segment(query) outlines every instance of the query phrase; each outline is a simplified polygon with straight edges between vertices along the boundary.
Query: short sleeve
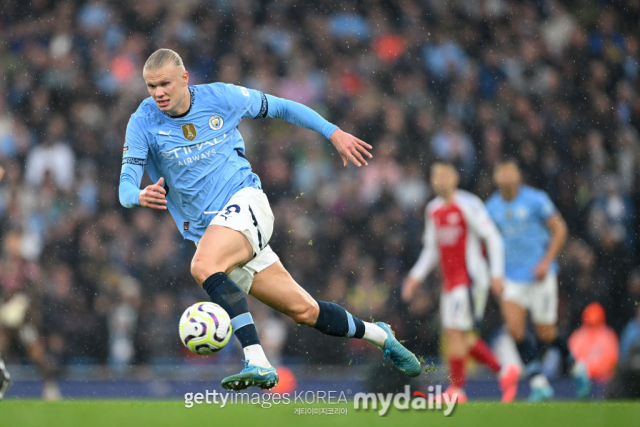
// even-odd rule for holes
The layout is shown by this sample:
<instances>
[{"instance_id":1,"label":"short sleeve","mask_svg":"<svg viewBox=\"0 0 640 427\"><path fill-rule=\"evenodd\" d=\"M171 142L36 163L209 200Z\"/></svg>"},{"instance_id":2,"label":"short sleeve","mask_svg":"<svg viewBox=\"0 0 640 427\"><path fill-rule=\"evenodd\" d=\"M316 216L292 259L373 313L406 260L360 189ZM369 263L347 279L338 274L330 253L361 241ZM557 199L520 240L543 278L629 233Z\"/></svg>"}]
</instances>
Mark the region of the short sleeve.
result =
<instances>
[{"instance_id":1,"label":"short sleeve","mask_svg":"<svg viewBox=\"0 0 640 427\"><path fill-rule=\"evenodd\" d=\"M485 238L490 231L494 224L489 213L488 209L480 199L473 196L466 199L466 203L462 205L463 209L462 210L466 221L471 228L479 235Z\"/></svg>"},{"instance_id":2,"label":"short sleeve","mask_svg":"<svg viewBox=\"0 0 640 427\"><path fill-rule=\"evenodd\" d=\"M538 198L537 208L538 214L541 219L546 222L556 211L556 207L545 192L540 192Z\"/></svg>"},{"instance_id":3,"label":"short sleeve","mask_svg":"<svg viewBox=\"0 0 640 427\"><path fill-rule=\"evenodd\" d=\"M492 197L487 200L485 204L485 208L489 216L495 224L496 218L496 204L495 199Z\"/></svg>"},{"instance_id":4,"label":"short sleeve","mask_svg":"<svg viewBox=\"0 0 640 427\"><path fill-rule=\"evenodd\" d=\"M260 91L230 84L226 84L226 94L227 100L232 108L240 113L240 117L245 118L265 118L268 112L268 102L266 96Z\"/></svg>"},{"instance_id":5,"label":"short sleeve","mask_svg":"<svg viewBox=\"0 0 640 427\"><path fill-rule=\"evenodd\" d=\"M146 134L141 125L140 120L133 116L129 120L127 127L123 151L123 165L126 164L140 165L142 166L146 165L148 154L149 146Z\"/></svg>"}]
</instances>

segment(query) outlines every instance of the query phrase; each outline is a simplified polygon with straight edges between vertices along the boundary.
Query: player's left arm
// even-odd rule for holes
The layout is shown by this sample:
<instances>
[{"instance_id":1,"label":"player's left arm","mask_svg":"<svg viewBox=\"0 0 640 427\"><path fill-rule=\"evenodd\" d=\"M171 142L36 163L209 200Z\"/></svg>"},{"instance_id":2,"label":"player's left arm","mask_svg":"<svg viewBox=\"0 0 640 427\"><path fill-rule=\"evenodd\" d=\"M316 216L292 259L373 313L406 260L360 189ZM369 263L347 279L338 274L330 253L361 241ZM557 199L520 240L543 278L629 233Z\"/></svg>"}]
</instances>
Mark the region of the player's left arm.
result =
<instances>
[{"instance_id":1,"label":"player's left arm","mask_svg":"<svg viewBox=\"0 0 640 427\"><path fill-rule=\"evenodd\" d=\"M226 85L226 89L235 104L243 109L242 117L261 118L280 118L292 124L318 132L331 141L343 160L343 166L347 166L349 161L359 167L368 164L365 158L373 158L368 150L373 149L371 145L343 131L325 119L314 110L302 104L289 100L262 93L262 92L233 85Z\"/></svg>"},{"instance_id":2,"label":"player's left arm","mask_svg":"<svg viewBox=\"0 0 640 427\"><path fill-rule=\"evenodd\" d=\"M340 155L343 161L343 166L347 167L348 161L350 161L358 167L368 164L364 157L372 158L371 154L368 150L372 149L372 146L350 134L343 131L333 124L324 119L322 116L312 109L302 104L270 95L265 95L268 102L268 108L267 117L280 118L292 124L319 132L329 139Z\"/></svg>"},{"instance_id":3,"label":"player's left arm","mask_svg":"<svg viewBox=\"0 0 640 427\"><path fill-rule=\"evenodd\" d=\"M566 223L561 215L557 210L546 219L545 223L551 234L551 238L544 256L536 266L534 269L534 277L538 280L543 280L546 276L551 265L559 254L567 239L568 231Z\"/></svg>"},{"instance_id":4,"label":"player's left arm","mask_svg":"<svg viewBox=\"0 0 640 427\"><path fill-rule=\"evenodd\" d=\"M503 282L504 278L505 264L504 245L501 235L490 216L487 209L479 198L473 204L473 212L468 212L465 218L473 231L484 241L488 254L492 290L496 296L501 296L504 286Z\"/></svg>"}]
</instances>

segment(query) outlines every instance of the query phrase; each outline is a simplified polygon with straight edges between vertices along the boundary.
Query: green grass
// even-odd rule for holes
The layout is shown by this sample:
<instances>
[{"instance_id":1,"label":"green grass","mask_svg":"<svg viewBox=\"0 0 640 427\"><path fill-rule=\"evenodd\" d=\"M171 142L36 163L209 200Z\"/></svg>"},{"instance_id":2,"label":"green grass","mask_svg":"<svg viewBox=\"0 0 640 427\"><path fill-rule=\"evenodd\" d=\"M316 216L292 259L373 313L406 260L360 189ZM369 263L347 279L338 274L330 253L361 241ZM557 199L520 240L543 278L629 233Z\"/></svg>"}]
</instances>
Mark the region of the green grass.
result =
<instances>
[{"instance_id":1,"label":"green grass","mask_svg":"<svg viewBox=\"0 0 640 427\"><path fill-rule=\"evenodd\" d=\"M507 405L494 402L476 402L459 406L450 417L445 418L440 411L400 411L392 409L386 417L379 417L375 411L357 411L353 409L353 402L337 405L316 405L312 407L347 407L348 415L295 415L295 407L306 408L310 405L278 405L267 409L249 404L236 404L221 408L215 405L201 404L187 410L181 401L151 401L79 400L56 402L47 402L23 400L6 400L0 403L0 425L4 427L56 426L73 427L108 427L216 426L229 427L252 426L328 426L332 427L385 426L456 426L487 427L510 426L524 427L581 426L640 426L640 403L622 402L590 402L586 403L558 402L539 404L518 403Z\"/></svg>"}]
</instances>

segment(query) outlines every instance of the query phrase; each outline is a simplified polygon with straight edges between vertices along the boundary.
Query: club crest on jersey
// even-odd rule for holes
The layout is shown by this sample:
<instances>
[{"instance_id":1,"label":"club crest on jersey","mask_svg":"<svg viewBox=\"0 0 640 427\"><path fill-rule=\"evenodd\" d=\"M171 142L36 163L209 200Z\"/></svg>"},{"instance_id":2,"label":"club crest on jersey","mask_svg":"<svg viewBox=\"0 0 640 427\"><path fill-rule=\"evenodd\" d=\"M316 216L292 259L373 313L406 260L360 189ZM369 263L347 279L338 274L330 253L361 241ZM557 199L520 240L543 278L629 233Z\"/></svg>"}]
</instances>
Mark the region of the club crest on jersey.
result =
<instances>
[{"instance_id":1,"label":"club crest on jersey","mask_svg":"<svg viewBox=\"0 0 640 427\"><path fill-rule=\"evenodd\" d=\"M214 115L210 117L209 122L209 126L210 126L212 130L220 130L223 126L224 122L221 116L219 115Z\"/></svg>"},{"instance_id":2,"label":"club crest on jersey","mask_svg":"<svg viewBox=\"0 0 640 427\"><path fill-rule=\"evenodd\" d=\"M449 214L448 214L446 218L447 223L452 224L456 224L460 222L460 216L457 212L453 212Z\"/></svg>"},{"instance_id":3,"label":"club crest on jersey","mask_svg":"<svg viewBox=\"0 0 640 427\"><path fill-rule=\"evenodd\" d=\"M197 135L196 129L193 123L188 123L184 125L182 125L182 129L184 137L189 140L192 141L196 138L196 133Z\"/></svg>"}]
</instances>

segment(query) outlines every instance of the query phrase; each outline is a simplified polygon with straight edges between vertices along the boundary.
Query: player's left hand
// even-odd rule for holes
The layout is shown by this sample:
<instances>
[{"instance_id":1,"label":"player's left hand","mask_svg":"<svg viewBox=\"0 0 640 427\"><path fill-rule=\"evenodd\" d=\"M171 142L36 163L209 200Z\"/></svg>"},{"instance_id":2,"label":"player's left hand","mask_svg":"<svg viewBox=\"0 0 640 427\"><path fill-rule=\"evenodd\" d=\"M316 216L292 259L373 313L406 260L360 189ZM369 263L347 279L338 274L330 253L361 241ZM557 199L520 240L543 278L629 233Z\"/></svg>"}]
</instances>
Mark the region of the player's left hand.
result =
<instances>
[{"instance_id":1,"label":"player's left hand","mask_svg":"<svg viewBox=\"0 0 640 427\"><path fill-rule=\"evenodd\" d=\"M343 161L343 166L346 167L349 160L359 168L363 165L367 166L368 164L364 156L372 159L372 154L367 151L372 149L372 146L357 138L350 134L338 129L332 133L330 140L337 150Z\"/></svg>"},{"instance_id":2,"label":"player's left hand","mask_svg":"<svg viewBox=\"0 0 640 427\"><path fill-rule=\"evenodd\" d=\"M547 260L542 260L535 266L534 271L534 276L537 281L539 281L543 280L546 276L550 267L550 262L546 261Z\"/></svg>"},{"instance_id":3,"label":"player's left hand","mask_svg":"<svg viewBox=\"0 0 640 427\"><path fill-rule=\"evenodd\" d=\"M0 167L0 182L1 182L4 176L4 174L5 172L3 167Z\"/></svg>"},{"instance_id":4,"label":"player's left hand","mask_svg":"<svg viewBox=\"0 0 640 427\"><path fill-rule=\"evenodd\" d=\"M492 291L496 297L496 298L500 298L504 290L504 286L503 279L501 278L493 278L491 281L491 287Z\"/></svg>"}]
</instances>

